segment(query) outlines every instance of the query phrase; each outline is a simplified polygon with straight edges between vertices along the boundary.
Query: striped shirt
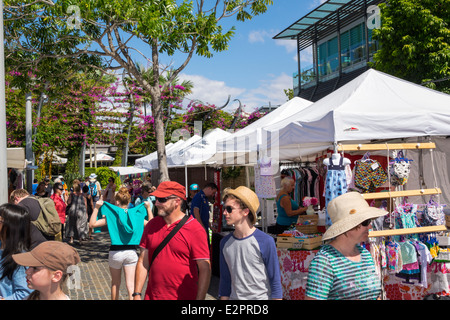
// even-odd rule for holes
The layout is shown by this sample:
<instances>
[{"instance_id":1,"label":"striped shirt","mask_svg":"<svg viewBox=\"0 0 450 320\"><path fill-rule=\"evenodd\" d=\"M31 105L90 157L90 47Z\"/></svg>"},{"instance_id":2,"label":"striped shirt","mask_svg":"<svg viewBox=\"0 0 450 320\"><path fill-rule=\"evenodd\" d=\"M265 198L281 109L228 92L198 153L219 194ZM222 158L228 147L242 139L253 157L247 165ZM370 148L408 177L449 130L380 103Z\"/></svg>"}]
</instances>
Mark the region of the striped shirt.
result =
<instances>
[{"instance_id":1,"label":"striped shirt","mask_svg":"<svg viewBox=\"0 0 450 320\"><path fill-rule=\"evenodd\" d=\"M306 296L316 299L323 300L373 300L378 298L381 293L381 282L376 272L374 262L369 252L360 246L357 247L361 253L361 258L360 262L355 262L350 260L343 255L331 245L324 245L313 259L309 267L308 277L306 291Z\"/></svg>"}]
</instances>

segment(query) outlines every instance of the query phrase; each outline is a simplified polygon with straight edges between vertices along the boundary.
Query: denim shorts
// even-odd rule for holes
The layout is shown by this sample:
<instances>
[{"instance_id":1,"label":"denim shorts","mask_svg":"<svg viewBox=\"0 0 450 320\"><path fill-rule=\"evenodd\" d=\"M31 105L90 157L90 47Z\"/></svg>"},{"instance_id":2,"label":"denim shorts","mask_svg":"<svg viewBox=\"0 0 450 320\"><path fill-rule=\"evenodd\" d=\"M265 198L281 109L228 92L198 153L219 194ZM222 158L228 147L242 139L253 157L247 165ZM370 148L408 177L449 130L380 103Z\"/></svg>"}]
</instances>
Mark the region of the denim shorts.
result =
<instances>
[{"instance_id":1,"label":"denim shorts","mask_svg":"<svg viewBox=\"0 0 450 320\"><path fill-rule=\"evenodd\" d=\"M120 269L125 266L131 266L136 265L138 260L138 255L135 249L130 249L128 250L109 251L109 257L108 261L109 263L109 267L113 268L114 269Z\"/></svg>"}]
</instances>

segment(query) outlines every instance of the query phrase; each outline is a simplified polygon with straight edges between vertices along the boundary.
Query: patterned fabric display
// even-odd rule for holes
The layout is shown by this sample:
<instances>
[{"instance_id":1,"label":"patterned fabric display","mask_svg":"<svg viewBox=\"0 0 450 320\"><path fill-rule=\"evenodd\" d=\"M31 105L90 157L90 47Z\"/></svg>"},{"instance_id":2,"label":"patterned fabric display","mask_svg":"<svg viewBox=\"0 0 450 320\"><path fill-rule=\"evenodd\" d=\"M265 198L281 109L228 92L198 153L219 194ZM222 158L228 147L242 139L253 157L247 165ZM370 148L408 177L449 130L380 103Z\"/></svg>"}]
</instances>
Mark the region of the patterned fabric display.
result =
<instances>
[{"instance_id":1,"label":"patterned fabric display","mask_svg":"<svg viewBox=\"0 0 450 320\"><path fill-rule=\"evenodd\" d=\"M428 204L424 209L422 215L422 225L427 226L431 226L444 225L445 223L445 214L443 210L443 206L441 205L432 205Z\"/></svg>"},{"instance_id":2,"label":"patterned fabric display","mask_svg":"<svg viewBox=\"0 0 450 320\"><path fill-rule=\"evenodd\" d=\"M390 164L390 168L391 184L395 186L402 185L406 185L410 172L411 165L409 161L414 161L403 157L403 151L398 152L394 151L393 154L394 160Z\"/></svg>"},{"instance_id":3,"label":"patterned fabric display","mask_svg":"<svg viewBox=\"0 0 450 320\"><path fill-rule=\"evenodd\" d=\"M356 162L354 182L356 187L360 188L364 192L373 192L380 186L384 184L387 180L387 176L385 171L377 160L368 159L363 161L358 161Z\"/></svg>"}]
</instances>

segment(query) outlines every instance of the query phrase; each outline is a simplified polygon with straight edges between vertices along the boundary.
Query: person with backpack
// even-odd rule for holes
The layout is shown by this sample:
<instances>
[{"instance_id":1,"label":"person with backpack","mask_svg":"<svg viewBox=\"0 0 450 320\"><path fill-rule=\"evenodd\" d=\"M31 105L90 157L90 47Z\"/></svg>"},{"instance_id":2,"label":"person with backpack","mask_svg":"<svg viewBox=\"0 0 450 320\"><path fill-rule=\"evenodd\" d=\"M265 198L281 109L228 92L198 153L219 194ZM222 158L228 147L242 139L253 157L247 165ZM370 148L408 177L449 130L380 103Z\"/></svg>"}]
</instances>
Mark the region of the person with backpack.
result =
<instances>
[{"instance_id":1,"label":"person with backpack","mask_svg":"<svg viewBox=\"0 0 450 320\"><path fill-rule=\"evenodd\" d=\"M17 189L12 191L10 195L10 203L18 205L24 208L29 212L30 216L31 223L30 227L31 245L31 249L35 247L39 244L47 240L43 233L33 224L39 217L41 212L41 208L39 203L36 198L30 195L27 190L23 189Z\"/></svg>"},{"instance_id":2,"label":"person with backpack","mask_svg":"<svg viewBox=\"0 0 450 320\"><path fill-rule=\"evenodd\" d=\"M100 183L96 180L97 176L95 173L92 173L89 177L89 183L90 193L92 197L94 208L96 203L100 198L102 190Z\"/></svg>"}]
</instances>

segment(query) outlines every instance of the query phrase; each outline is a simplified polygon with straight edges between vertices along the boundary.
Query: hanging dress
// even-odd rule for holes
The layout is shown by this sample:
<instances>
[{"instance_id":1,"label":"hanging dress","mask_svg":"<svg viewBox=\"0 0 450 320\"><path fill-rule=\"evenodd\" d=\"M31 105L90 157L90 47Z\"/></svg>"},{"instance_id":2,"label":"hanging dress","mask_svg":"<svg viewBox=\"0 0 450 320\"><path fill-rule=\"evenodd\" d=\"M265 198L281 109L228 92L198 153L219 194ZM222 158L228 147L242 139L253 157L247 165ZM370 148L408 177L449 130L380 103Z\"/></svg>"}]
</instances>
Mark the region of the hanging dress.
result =
<instances>
[{"instance_id":1,"label":"hanging dress","mask_svg":"<svg viewBox=\"0 0 450 320\"><path fill-rule=\"evenodd\" d=\"M339 196L347 192L347 181L346 176L345 165L343 165L343 157L341 157L338 165L334 164L330 156L329 161L325 184L325 212L326 220L325 222L327 227L331 226L332 222L327 210L328 205L330 201Z\"/></svg>"}]
</instances>

